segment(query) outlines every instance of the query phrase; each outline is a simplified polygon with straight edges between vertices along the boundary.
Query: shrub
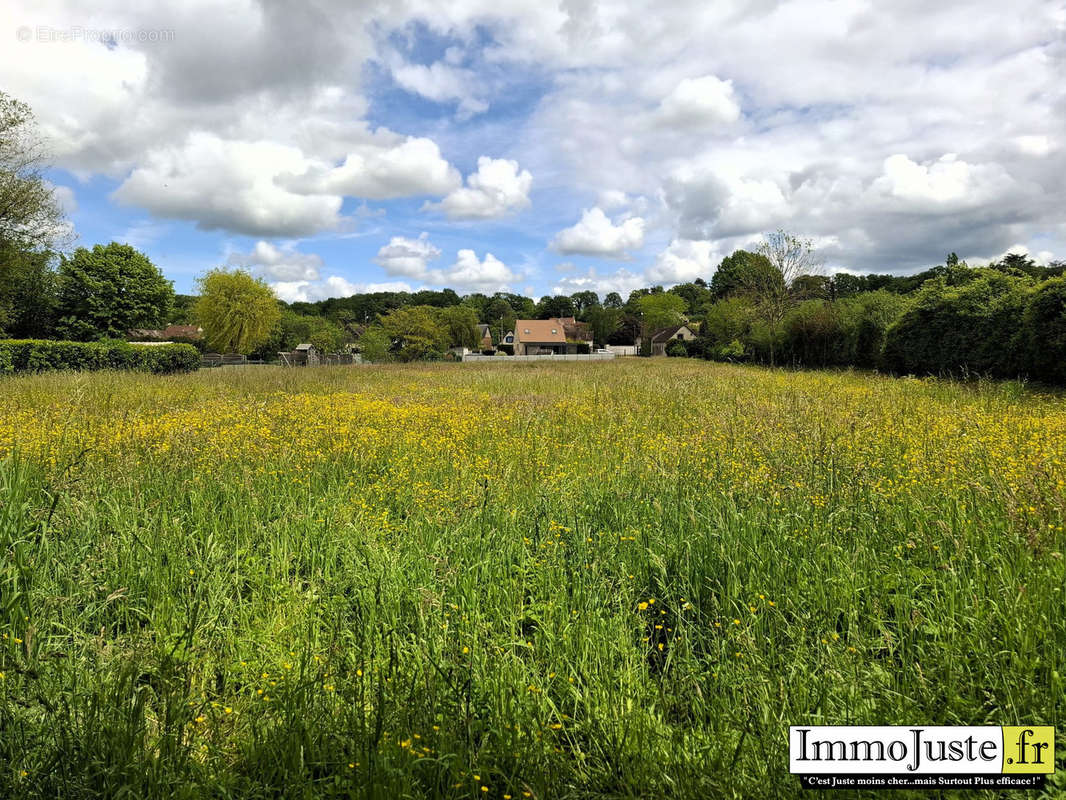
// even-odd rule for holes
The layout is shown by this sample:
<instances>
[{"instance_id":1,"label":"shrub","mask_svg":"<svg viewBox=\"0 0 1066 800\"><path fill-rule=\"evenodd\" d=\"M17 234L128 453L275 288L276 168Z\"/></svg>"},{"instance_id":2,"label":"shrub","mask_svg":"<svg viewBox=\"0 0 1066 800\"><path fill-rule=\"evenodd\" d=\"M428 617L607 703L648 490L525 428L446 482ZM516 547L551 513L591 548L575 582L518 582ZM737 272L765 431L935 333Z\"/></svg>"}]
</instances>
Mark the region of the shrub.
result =
<instances>
[{"instance_id":1,"label":"shrub","mask_svg":"<svg viewBox=\"0 0 1066 800\"><path fill-rule=\"evenodd\" d=\"M665 354L669 357L688 357L688 350L684 341L678 339L674 339L667 343L665 350Z\"/></svg>"},{"instance_id":2,"label":"shrub","mask_svg":"<svg viewBox=\"0 0 1066 800\"><path fill-rule=\"evenodd\" d=\"M501 344L497 346L498 352L506 355L513 356L514 354L514 346L511 344Z\"/></svg>"},{"instance_id":3,"label":"shrub","mask_svg":"<svg viewBox=\"0 0 1066 800\"><path fill-rule=\"evenodd\" d=\"M933 374L976 372L1001 377L1017 377L1020 365L1017 348L1022 337L1022 316L1031 296L1030 279L1013 277L991 270L970 270L978 275L964 284L952 285L941 279L928 280L912 305L885 333L884 362L889 369L900 373Z\"/></svg>"},{"instance_id":4,"label":"shrub","mask_svg":"<svg viewBox=\"0 0 1066 800\"><path fill-rule=\"evenodd\" d=\"M43 340L0 340L0 371L9 373L26 372L34 373L59 370L88 371L108 369L123 370L135 370L160 374L192 371L199 367L200 355L191 344L172 344L153 346L134 345L116 340L85 343Z\"/></svg>"},{"instance_id":5,"label":"shrub","mask_svg":"<svg viewBox=\"0 0 1066 800\"><path fill-rule=\"evenodd\" d=\"M1019 347L1025 370L1031 378L1052 383L1066 383L1066 279L1056 278L1039 285L1031 296L1023 314L1022 327L1019 337Z\"/></svg>"}]
</instances>

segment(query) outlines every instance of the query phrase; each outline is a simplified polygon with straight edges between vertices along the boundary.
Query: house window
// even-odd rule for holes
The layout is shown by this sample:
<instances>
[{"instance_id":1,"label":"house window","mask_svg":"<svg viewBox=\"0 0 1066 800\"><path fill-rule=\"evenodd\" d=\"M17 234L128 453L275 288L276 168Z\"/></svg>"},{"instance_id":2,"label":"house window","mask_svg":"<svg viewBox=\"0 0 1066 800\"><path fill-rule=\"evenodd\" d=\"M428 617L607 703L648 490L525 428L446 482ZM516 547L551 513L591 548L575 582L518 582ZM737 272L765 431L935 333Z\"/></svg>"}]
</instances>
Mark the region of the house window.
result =
<instances>
[{"instance_id":1,"label":"house window","mask_svg":"<svg viewBox=\"0 0 1066 800\"><path fill-rule=\"evenodd\" d=\"M558 334L556 329L552 329L551 332L554 335Z\"/></svg>"},{"instance_id":2,"label":"house window","mask_svg":"<svg viewBox=\"0 0 1066 800\"><path fill-rule=\"evenodd\" d=\"M530 334L530 330L528 329L524 329L524 333L526 334Z\"/></svg>"}]
</instances>

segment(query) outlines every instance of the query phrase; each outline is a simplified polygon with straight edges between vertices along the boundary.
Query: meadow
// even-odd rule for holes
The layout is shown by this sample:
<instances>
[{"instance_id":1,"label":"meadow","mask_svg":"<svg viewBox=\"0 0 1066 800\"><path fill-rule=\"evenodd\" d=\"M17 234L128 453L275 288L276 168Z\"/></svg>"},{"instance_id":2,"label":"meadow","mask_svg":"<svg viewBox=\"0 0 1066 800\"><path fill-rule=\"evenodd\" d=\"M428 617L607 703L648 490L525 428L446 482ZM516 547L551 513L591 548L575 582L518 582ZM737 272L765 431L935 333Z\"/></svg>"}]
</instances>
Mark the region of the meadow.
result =
<instances>
[{"instance_id":1,"label":"meadow","mask_svg":"<svg viewBox=\"0 0 1066 800\"><path fill-rule=\"evenodd\" d=\"M803 793L786 768L789 724L1060 724L1066 703L1062 673L1066 641L1066 399L1008 382L963 384L849 373L787 372L680 359L634 359L607 363L214 370L174 377L114 373L52 374L0 380L0 797L379 797L383 798L792 797ZM1059 771L1043 795L1066 794L1060 726Z\"/></svg>"}]
</instances>

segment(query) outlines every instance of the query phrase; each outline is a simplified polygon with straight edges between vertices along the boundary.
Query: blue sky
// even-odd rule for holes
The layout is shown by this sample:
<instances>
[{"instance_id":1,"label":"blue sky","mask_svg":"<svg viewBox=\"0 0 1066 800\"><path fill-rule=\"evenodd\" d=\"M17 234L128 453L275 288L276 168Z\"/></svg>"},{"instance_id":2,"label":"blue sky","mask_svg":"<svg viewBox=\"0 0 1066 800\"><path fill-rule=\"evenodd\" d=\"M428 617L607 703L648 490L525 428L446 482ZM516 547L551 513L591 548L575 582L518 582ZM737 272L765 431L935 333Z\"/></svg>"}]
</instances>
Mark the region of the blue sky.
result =
<instances>
[{"instance_id":1,"label":"blue sky","mask_svg":"<svg viewBox=\"0 0 1066 800\"><path fill-rule=\"evenodd\" d=\"M828 270L908 272L941 262L949 250L978 263L1014 250L1043 262L1066 255L1064 208L1066 101L1061 80L1066 52L1066 12L1059 3L1025 2L1008 10L995 3L738 2L653 4L567 0L556 6L536 2L370 3L162 3L139 9L108 0L94 4L48 1L13 5L13 45L0 49L5 91L32 105L55 166L47 173L67 207L80 247L117 239L141 248L184 293L211 266L245 266L269 281L284 300L313 299L369 290L452 286L458 291L608 292L710 277L722 257L780 227L812 239Z\"/></svg>"}]
</instances>

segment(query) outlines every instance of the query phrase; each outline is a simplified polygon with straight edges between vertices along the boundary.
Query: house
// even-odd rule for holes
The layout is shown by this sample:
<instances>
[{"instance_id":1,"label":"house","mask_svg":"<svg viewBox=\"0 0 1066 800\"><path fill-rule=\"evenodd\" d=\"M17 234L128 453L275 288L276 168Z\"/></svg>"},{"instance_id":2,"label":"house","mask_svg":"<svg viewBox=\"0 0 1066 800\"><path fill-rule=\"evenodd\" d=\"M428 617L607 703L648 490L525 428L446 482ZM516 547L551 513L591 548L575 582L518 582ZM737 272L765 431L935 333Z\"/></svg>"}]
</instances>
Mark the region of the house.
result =
<instances>
[{"instance_id":1,"label":"house","mask_svg":"<svg viewBox=\"0 0 1066 800\"><path fill-rule=\"evenodd\" d=\"M666 347L671 340L677 339L683 341L690 341L697 338L695 333L686 325L677 325L661 329L651 336L651 356L664 356L666 353Z\"/></svg>"},{"instance_id":2,"label":"house","mask_svg":"<svg viewBox=\"0 0 1066 800\"><path fill-rule=\"evenodd\" d=\"M489 324L477 324L480 340L480 348L483 349L493 349L493 342Z\"/></svg>"},{"instance_id":3,"label":"house","mask_svg":"<svg viewBox=\"0 0 1066 800\"><path fill-rule=\"evenodd\" d=\"M545 320L517 320L513 334L514 356L575 353L585 351L591 343L591 337L582 323L578 323L572 318L561 319L553 318ZM511 333L504 337L504 343L510 343ZM567 335L569 329L571 336Z\"/></svg>"},{"instance_id":4,"label":"house","mask_svg":"<svg viewBox=\"0 0 1066 800\"><path fill-rule=\"evenodd\" d=\"M565 337L569 342L586 343L591 347L593 343L593 335L587 323L579 322L573 317L563 317L558 320L563 324Z\"/></svg>"}]
</instances>

